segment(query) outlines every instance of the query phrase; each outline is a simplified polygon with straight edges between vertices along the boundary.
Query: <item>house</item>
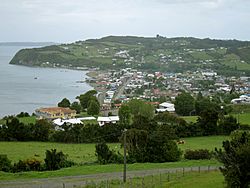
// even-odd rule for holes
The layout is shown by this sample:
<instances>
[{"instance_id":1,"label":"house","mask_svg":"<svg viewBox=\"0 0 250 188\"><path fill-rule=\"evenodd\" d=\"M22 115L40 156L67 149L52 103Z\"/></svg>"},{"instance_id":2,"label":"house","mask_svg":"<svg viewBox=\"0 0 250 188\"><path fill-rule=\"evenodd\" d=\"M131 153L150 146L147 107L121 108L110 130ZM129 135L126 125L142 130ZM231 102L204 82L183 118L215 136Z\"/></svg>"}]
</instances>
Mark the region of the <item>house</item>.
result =
<instances>
[{"instance_id":1,"label":"house","mask_svg":"<svg viewBox=\"0 0 250 188\"><path fill-rule=\"evenodd\" d=\"M98 119L97 120L99 125L102 126L106 124L113 123L117 123L119 120L119 116L110 116L108 117L98 117Z\"/></svg>"},{"instance_id":2,"label":"house","mask_svg":"<svg viewBox=\"0 0 250 188\"><path fill-rule=\"evenodd\" d=\"M60 118L53 120L53 122L55 125L55 129L58 130L63 130L63 128L61 126L66 123L67 124L73 124L71 125L78 124L83 124L83 121L90 120L96 120L96 118L94 117L84 117L82 118L65 119L62 119Z\"/></svg>"},{"instance_id":3,"label":"house","mask_svg":"<svg viewBox=\"0 0 250 188\"><path fill-rule=\"evenodd\" d=\"M245 94L243 95L242 95L238 98L231 100L231 103L236 104L242 103L243 104L249 104L250 102L250 94Z\"/></svg>"},{"instance_id":4,"label":"house","mask_svg":"<svg viewBox=\"0 0 250 188\"><path fill-rule=\"evenodd\" d=\"M163 112L167 111L173 113L175 112L175 109L174 104L168 102L164 102L160 104L159 105L159 109L156 109L156 112Z\"/></svg>"},{"instance_id":5,"label":"house","mask_svg":"<svg viewBox=\"0 0 250 188\"><path fill-rule=\"evenodd\" d=\"M76 114L76 111L69 108L57 107L51 107L47 108L42 108L35 110L35 112L36 116L40 119L46 119L51 120L60 118L63 119L68 119L75 118Z\"/></svg>"}]
</instances>

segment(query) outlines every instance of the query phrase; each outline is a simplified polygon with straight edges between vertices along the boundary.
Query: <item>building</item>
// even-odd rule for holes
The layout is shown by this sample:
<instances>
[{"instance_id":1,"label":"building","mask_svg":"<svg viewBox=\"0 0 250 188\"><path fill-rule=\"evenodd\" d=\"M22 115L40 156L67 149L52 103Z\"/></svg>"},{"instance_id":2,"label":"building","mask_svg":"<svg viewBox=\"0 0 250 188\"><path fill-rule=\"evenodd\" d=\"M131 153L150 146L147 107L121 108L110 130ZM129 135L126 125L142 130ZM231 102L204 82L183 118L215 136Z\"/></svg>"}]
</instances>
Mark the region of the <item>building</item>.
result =
<instances>
[{"instance_id":1,"label":"building","mask_svg":"<svg viewBox=\"0 0 250 188\"><path fill-rule=\"evenodd\" d=\"M165 112L165 111L173 113L175 112L175 109L174 104L166 102L159 104L159 109L156 109L156 112Z\"/></svg>"},{"instance_id":2,"label":"building","mask_svg":"<svg viewBox=\"0 0 250 188\"><path fill-rule=\"evenodd\" d=\"M108 117L98 117L97 121L98 121L99 126L102 126L106 124L113 123L117 123L119 120L119 116L110 116Z\"/></svg>"},{"instance_id":3,"label":"building","mask_svg":"<svg viewBox=\"0 0 250 188\"><path fill-rule=\"evenodd\" d=\"M69 108L57 107L51 107L47 108L42 108L35 110L35 112L36 116L40 119L47 119L51 120L60 118L63 119L68 119L75 118L76 114L76 111Z\"/></svg>"}]
</instances>

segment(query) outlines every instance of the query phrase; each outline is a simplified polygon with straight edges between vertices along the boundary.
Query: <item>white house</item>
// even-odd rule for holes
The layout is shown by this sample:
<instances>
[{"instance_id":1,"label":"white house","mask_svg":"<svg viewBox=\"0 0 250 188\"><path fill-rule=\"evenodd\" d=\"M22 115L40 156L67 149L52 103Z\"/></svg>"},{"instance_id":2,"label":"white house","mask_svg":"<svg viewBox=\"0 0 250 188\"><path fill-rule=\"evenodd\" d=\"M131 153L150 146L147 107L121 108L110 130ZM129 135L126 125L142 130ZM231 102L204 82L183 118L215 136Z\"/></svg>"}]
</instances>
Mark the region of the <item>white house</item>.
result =
<instances>
[{"instance_id":1,"label":"white house","mask_svg":"<svg viewBox=\"0 0 250 188\"><path fill-rule=\"evenodd\" d=\"M175 112L175 109L174 104L168 102L164 102L164 103L159 104L159 109L156 109L157 112L166 112L164 111L173 112L171 113Z\"/></svg>"},{"instance_id":2,"label":"white house","mask_svg":"<svg viewBox=\"0 0 250 188\"><path fill-rule=\"evenodd\" d=\"M109 123L117 123L119 120L119 116L110 116L108 117L98 117L97 120L100 126L102 126Z\"/></svg>"},{"instance_id":3,"label":"white house","mask_svg":"<svg viewBox=\"0 0 250 188\"><path fill-rule=\"evenodd\" d=\"M83 117L85 118L80 118L66 119L62 119L60 118L53 120L53 122L56 126L55 129L58 130L63 130L61 127L64 123L69 124L74 124L72 125L77 124L83 124L82 120L83 121L88 120L96 120L96 118L94 117Z\"/></svg>"},{"instance_id":4,"label":"white house","mask_svg":"<svg viewBox=\"0 0 250 188\"><path fill-rule=\"evenodd\" d=\"M238 98L231 100L231 103L236 104L242 103L243 104L249 104L250 102L250 94L245 94L243 95L242 95Z\"/></svg>"}]
</instances>

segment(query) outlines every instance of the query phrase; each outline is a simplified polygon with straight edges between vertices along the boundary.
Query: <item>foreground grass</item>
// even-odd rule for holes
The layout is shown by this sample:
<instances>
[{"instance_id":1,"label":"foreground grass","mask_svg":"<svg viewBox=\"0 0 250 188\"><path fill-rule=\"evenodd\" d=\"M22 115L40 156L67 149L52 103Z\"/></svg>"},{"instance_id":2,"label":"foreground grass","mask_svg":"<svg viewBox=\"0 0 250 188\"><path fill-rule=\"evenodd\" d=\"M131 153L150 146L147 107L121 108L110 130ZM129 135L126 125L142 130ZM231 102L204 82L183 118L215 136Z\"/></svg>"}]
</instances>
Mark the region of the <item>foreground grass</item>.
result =
<instances>
[{"instance_id":1,"label":"foreground grass","mask_svg":"<svg viewBox=\"0 0 250 188\"><path fill-rule=\"evenodd\" d=\"M152 176L139 177L131 179L130 179L124 184L119 180L114 180L110 182L104 182L104 181L95 185L92 183L84 187L98 187L102 188L107 187L108 183L109 187L116 188L123 187L125 188L136 187L153 188L151 187L164 188L184 188L182 187L189 188L207 188L211 187L216 188L220 188L225 187L224 179L222 174L218 171L211 171L209 172L188 172L183 175L184 174L178 173L168 174L164 174Z\"/></svg>"},{"instance_id":2,"label":"foreground grass","mask_svg":"<svg viewBox=\"0 0 250 188\"><path fill-rule=\"evenodd\" d=\"M45 178L57 177L68 176L75 176L80 175L95 174L99 173L116 172L122 172L123 168L123 166L124 165L120 164L100 165L94 164L96 165L88 165L76 166L68 168L61 169L56 171L32 172L10 173L0 172L0 180L17 180L24 179ZM152 169L173 168L182 167L203 166L220 166L219 162L215 160L183 160L178 162L158 163L139 163L129 164L127 165L127 169L128 171L137 170L148 170Z\"/></svg>"}]
</instances>

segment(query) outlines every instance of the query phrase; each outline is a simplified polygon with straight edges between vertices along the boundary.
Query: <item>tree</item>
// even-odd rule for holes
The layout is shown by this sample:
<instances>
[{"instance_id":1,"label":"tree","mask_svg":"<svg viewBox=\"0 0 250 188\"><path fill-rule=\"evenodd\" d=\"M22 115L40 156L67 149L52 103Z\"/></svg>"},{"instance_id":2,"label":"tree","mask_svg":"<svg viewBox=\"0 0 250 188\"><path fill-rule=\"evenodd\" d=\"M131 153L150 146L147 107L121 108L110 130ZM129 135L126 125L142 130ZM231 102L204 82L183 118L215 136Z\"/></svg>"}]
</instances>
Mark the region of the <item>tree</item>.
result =
<instances>
[{"instance_id":1,"label":"tree","mask_svg":"<svg viewBox=\"0 0 250 188\"><path fill-rule=\"evenodd\" d=\"M130 109L128 105L122 105L119 110L118 112L119 118L119 120L120 124L126 127L128 127L130 124L131 118Z\"/></svg>"},{"instance_id":2,"label":"tree","mask_svg":"<svg viewBox=\"0 0 250 188\"><path fill-rule=\"evenodd\" d=\"M239 132L241 133L233 134L231 137L231 141L228 140L223 142L223 145L224 151L216 149L215 150L217 159L222 163L224 164L224 166L220 168L220 169L223 174L228 187L233 188L248 188L250 184L250 133L244 132Z\"/></svg>"},{"instance_id":3,"label":"tree","mask_svg":"<svg viewBox=\"0 0 250 188\"><path fill-rule=\"evenodd\" d=\"M33 140L38 141L48 141L50 131L52 127L52 126L47 120L41 119L42 120L37 120L35 125L30 126L33 128L31 128Z\"/></svg>"},{"instance_id":4,"label":"tree","mask_svg":"<svg viewBox=\"0 0 250 188\"><path fill-rule=\"evenodd\" d=\"M174 103L175 105L175 110L177 114L184 116L190 115L191 113L194 109L194 99L189 93L183 92L177 96Z\"/></svg>"},{"instance_id":5,"label":"tree","mask_svg":"<svg viewBox=\"0 0 250 188\"><path fill-rule=\"evenodd\" d=\"M79 103L75 101L75 102L72 103L70 107L70 109L74 110L79 114L81 111L81 105Z\"/></svg>"},{"instance_id":6,"label":"tree","mask_svg":"<svg viewBox=\"0 0 250 188\"><path fill-rule=\"evenodd\" d=\"M203 131L203 135L215 135L217 132L217 126L218 116L218 112L212 109L208 109L208 110L203 111L200 116L199 118L198 116L197 124L201 127Z\"/></svg>"},{"instance_id":7,"label":"tree","mask_svg":"<svg viewBox=\"0 0 250 188\"><path fill-rule=\"evenodd\" d=\"M62 107L67 108L65 107L70 107L70 102L67 98L63 98L65 99L62 99L62 101L58 103L58 107Z\"/></svg>"},{"instance_id":8,"label":"tree","mask_svg":"<svg viewBox=\"0 0 250 188\"><path fill-rule=\"evenodd\" d=\"M87 109L87 113L90 115L98 115L100 111L100 107L98 103L94 100L91 100L89 104Z\"/></svg>"},{"instance_id":9,"label":"tree","mask_svg":"<svg viewBox=\"0 0 250 188\"><path fill-rule=\"evenodd\" d=\"M76 97L80 102L80 103L82 107L82 109L86 109L88 106L89 102L91 98L92 97L98 93L94 90L91 90L87 92L86 93Z\"/></svg>"},{"instance_id":10,"label":"tree","mask_svg":"<svg viewBox=\"0 0 250 188\"><path fill-rule=\"evenodd\" d=\"M150 104L148 104L141 100L133 99L134 100L130 100L127 105L129 106L130 111L133 116L139 115L149 118L147 119L152 119L154 115L154 107Z\"/></svg>"}]
</instances>

